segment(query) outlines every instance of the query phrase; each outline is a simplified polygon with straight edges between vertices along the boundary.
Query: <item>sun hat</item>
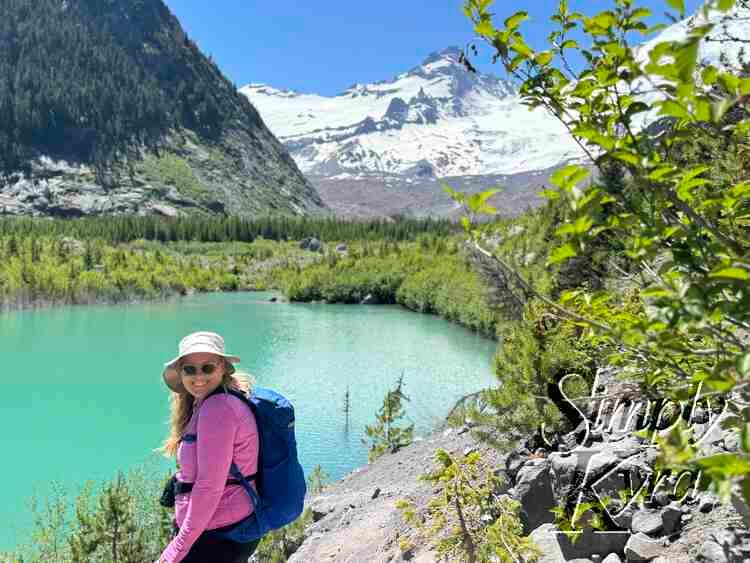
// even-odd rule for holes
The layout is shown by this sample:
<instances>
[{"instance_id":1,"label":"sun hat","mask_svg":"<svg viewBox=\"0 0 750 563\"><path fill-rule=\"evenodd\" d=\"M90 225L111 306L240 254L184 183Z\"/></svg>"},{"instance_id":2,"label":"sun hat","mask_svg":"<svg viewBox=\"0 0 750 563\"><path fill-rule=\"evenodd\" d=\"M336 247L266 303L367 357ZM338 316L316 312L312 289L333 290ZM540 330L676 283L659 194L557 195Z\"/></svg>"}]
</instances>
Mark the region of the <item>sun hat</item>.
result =
<instances>
[{"instance_id":1,"label":"sun hat","mask_svg":"<svg viewBox=\"0 0 750 563\"><path fill-rule=\"evenodd\" d=\"M164 364L163 378L167 386L172 390L178 393L185 393L186 391L182 383L180 374L177 368L178 361L189 354L198 353L209 353L221 356L231 363L236 363L240 361L240 357L225 353L224 339L219 335L213 332L201 331L189 334L182 339L179 344L179 355Z\"/></svg>"}]
</instances>

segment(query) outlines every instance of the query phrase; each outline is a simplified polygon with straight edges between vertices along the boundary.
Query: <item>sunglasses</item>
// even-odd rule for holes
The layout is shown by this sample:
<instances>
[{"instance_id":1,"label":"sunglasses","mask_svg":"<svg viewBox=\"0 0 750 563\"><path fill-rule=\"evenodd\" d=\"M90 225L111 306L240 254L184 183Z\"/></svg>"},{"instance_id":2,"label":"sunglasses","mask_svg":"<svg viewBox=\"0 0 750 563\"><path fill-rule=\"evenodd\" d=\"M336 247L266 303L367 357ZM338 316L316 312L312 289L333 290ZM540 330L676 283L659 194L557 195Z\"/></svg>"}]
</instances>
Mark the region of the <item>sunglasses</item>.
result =
<instances>
[{"instance_id":1,"label":"sunglasses","mask_svg":"<svg viewBox=\"0 0 750 563\"><path fill-rule=\"evenodd\" d=\"M182 374L186 376L196 376L200 370L204 375L211 376L216 370L219 364L213 363L205 363L199 366L192 364L183 364L181 368Z\"/></svg>"}]
</instances>

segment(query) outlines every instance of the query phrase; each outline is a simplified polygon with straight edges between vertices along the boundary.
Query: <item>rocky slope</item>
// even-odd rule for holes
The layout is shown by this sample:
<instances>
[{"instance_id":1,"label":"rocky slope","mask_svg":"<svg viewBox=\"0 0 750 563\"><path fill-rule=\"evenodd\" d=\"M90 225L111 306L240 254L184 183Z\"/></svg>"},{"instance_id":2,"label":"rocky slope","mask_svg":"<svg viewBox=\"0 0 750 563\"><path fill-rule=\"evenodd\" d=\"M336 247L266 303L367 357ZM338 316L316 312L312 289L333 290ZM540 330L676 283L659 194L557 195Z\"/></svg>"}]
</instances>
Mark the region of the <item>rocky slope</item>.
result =
<instances>
[{"instance_id":1,"label":"rocky slope","mask_svg":"<svg viewBox=\"0 0 750 563\"><path fill-rule=\"evenodd\" d=\"M291 557L290 562L381 563L406 560L427 563L437 562L434 546L405 524L395 504L398 499L410 499L421 512L435 492L432 485L417 478L434 468L434 451L440 447L457 456L477 450L505 481L505 492L521 503L521 523L543 552L540 563L576 563L653 561L659 563L742 563L750 560L750 529L732 504L722 505L716 497L691 486L683 496L674 493L675 475L660 479L654 469L654 450L647 441L632 437L627 416L633 406L616 406L611 400L601 420L595 417L599 404L592 403L582 409L590 416L591 430L584 440L581 427L563 437L552 447L538 447L526 441L508 455L502 455L486 445L475 441L468 427L442 430L354 472L307 500L315 521L305 532L306 539ZM588 526L578 540L572 543L555 524L551 509L563 503L575 503L581 491L607 492L617 499L616 490L627 491L626 473L637 490L643 483L648 491L642 504L608 505L614 524L607 533L594 533ZM691 411L691 421L705 453L737 451L738 435L721 429L722 414L699 406ZM628 396L627 387L611 377L611 371L602 370L600 381L607 382L605 396ZM400 539L408 538L412 549L402 552Z\"/></svg>"},{"instance_id":2,"label":"rocky slope","mask_svg":"<svg viewBox=\"0 0 750 563\"><path fill-rule=\"evenodd\" d=\"M224 212L248 215L271 212L304 214L326 210L319 197L252 106L190 40L162 0L119 2L104 0L8 0L0 4L0 134L0 213L37 215L74 216L108 213L143 213Z\"/></svg>"}]
</instances>

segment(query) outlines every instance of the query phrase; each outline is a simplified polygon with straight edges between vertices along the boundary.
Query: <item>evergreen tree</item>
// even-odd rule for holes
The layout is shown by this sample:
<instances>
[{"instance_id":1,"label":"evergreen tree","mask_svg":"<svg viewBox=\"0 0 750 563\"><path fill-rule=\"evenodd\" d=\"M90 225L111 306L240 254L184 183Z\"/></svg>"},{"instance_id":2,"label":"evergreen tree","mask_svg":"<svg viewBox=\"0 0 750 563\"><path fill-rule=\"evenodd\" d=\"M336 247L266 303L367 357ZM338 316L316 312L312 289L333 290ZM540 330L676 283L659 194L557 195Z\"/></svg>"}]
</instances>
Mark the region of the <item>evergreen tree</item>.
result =
<instances>
[{"instance_id":1,"label":"evergreen tree","mask_svg":"<svg viewBox=\"0 0 750 563\"><path fill-rule=\"evenodd\" d=\"M408 397L403 394L403 373L399 378L395 388L388 391L376 417L376 424L365 427L365 432L371 442L368 457L370 463L386 453L394 453L411 443L413 438L413 425L402 427L396 426L405 415L402 405L402 401L409 401Z\"/></svg>"},{"instance_id":2,"label":"evergreen tree","mask_svg":"<svg viewBox=\"0 0 750 563\"><path fill-rule=\"evenodd\" d=\"M76 510L77 530L69 539L73 563L89 563L95 561L104 561L114 563L142 563L148 559L148 551L145 535L146 531L137 525L135 501L122 474L118 474L116 481L106 484L97 500L96 507L93 512L83 496L79 501Z\"/></svg>"}]
</instances>

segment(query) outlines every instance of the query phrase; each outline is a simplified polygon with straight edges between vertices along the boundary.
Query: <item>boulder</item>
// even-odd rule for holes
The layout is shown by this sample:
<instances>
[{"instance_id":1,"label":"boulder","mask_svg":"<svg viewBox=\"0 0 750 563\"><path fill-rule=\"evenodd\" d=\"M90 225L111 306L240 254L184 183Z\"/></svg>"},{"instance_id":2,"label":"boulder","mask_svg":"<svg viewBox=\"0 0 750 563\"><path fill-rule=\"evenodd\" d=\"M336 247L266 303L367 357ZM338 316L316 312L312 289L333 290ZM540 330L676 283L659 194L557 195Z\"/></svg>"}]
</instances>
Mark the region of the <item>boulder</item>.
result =
<instances>
[{"instance_id":1,"label":"boulder","mask_svg":"<svg viewBox=\"0 0 750 563\"><path fill-rule=\"evenodd\" d=\"M550 461L554 479L554 488L557 492L557 496L565 496L571 487L575 485L575 478L578 467L578 456L574 453L567 452L563 453L554 452L547 457Z\"/></svg>"},{"instance_id":2,"label":"boulder","mask_svg":"<svg viewBox=\"0 0 750 563\"><path fill-rule=\"evenodd\" d=\"M558 541L559 531L552 523L546 523L535 529L530 535L531 540L539 547L542 552L541 556L536 563L564 563L566 560L564 556L560 545Z\"/></svg>"},{"instance_id":3,"label":"boulder","mask_svg":"<svg viewBox=\"0 0 750 563\"><path fill-rule=\"evenodd\" d=\"M657 540L650 537L643 533L637 533L629 538L625 546L625 554L628 561L649 561L660 555L664 549L661 540Z\"/></svg>"},{"instance_id":4,"label":"boulder","mask_svg":"<svg viewBox=\"0 0 750 563\"><path fill-rule=\"evenodd\" d=\"M605 557L602 561L602 563L622 563L621 559L617 553L611 553Z\"/></svg>"},{"instance_id":5,"label":"boulder","mask_svg":"<svg viewBox=\"0 0 750 563\"><path fill-rule=\"evenodd\" d=\"M729 561L724 550L716 541L709 540L704 542L697 557L697 561L708 563L728 563Z\"/></svg>"},{"instance_id":6,"label":"boulder","mask_svg":"<svg viewBox=\"0 0 750 563\"><path fill-rule=\"evenodd\" d=\"M635 533L654 534L660 531L663 526L662 517L659 512L648 510L641 510L634 513L631 523L631 531Z\"/></svg>"},{"instance_id":7,"label":"boulder","mask_svg":"<svg viewBox=\"0 0 750 563\"><path fill-rule=\"evenodd\" d=\"M553 513L549 511L556 506L552 486L551 463L545 459L536 463L528 462L520 468L516 476L515 491L515 498L522 504L520 513L526 534L545 523L551 523L554 519Z\"/></svg>"},{"instance_id":8,"label":"boulder","mask_svg":"<svg viewBox=\"0 0 750 563\"><path fill-rule=\"evenodd\" d=\"M682 515L681 507L676 503L673 502L662 509L661 514L662 525L665 533L670 534L674 533L679 527Z\"/></svg>"},{"instance_id":9,"label":"boulder","mask_svg":"<svg viewBox=\"0 0 750 563\"><path fill-rule=\"evenodd\" d=\"M602 533L587 529L573 542L563 533L550 523L546 523L535 529L530 535L531 539L542 549L544 556L539 560L543 563L579 561L600 561L602 557L609 557L623 552L623 548L629 536L628 532L612 532ZM619 558L614 560L609 561L620 561Z\"/></svg>"},{"instance_id":10,"label":"boulder","mask_svg":"<svg viewBox=\"0 0 750 563\"><path fill-rule=\"evenodd\" d=\"M321 241L314 237L310 239L307 249L308 250L312 252L320 252L322 249L322 245Z\"/></svg>"}]
</instances>

